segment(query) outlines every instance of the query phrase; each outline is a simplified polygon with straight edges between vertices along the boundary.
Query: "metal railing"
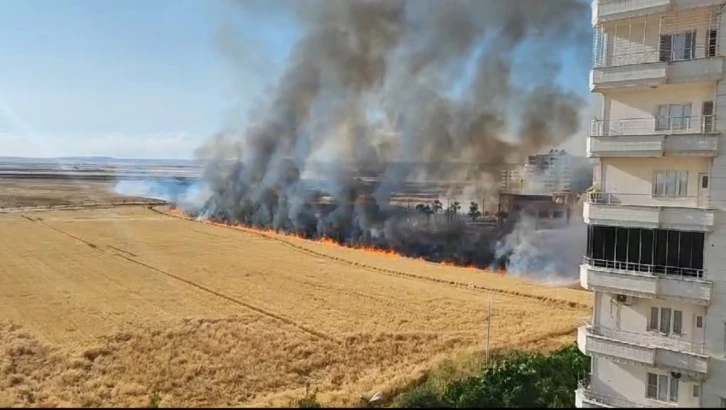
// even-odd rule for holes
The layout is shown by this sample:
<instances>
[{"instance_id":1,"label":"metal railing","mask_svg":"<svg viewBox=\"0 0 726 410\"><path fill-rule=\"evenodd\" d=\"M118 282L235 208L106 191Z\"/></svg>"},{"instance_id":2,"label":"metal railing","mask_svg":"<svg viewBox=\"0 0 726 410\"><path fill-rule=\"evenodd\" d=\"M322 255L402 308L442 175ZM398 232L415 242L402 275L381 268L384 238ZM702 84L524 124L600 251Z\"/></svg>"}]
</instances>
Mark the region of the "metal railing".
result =
<instances>
[{"instance_id":1,"label":"metal railing","mask_svg":"<svg viewBox=\"0 0 726 410\"><path fill-rule=\"evenodd\" d=\"M661 348L681 352L698 354L702 355L705 351L705 343L692 342L684 339L688 337L688 334L683 332L679 334L671 333L667 335L655 329L646 330L647 333L640 333L611 328L591 323L586 321L584 324L590 333L607 338L632 344L641 346Z\"/></svg>"},{"instance_id":2,"label":"metal railing","mask_svg":"<svg viewBox=\"0 0 726 410\"><path fill-rule=\"evenodd\" d=\"M696 41L687 45L678 44L670 47L662 48L660 44L661 36L649 36L644 39L642 35L638 38L617 42L613 45L612 40L607 45L604 38L617 36L626 39L628 34L617 33L613 30L603 31L601 26L593 34L593 57L592 61L594 69L653 63L672 63L686 61L702 60L718 56L720 47L716 44ZM715 30L718 27L710 27Z\"/></svg>"},{"instance_id":3,"label":"metal railing","mask_svg":"<svg viewBox=\"0 0 726 410\"><path fill-rule=\"evenodd\" d=\"M635 274L641 274L666 278L671 278L697 280L706 280L706 270L686 267L679 267L631 262L625 262L592 258L587 256L583 256L583 263L589 266L624 271Z\"/></svg>"},{"instance_id":4,"label":"metal railing","mask_svg":"<svg viewBox=\"0 0 726 410\"><path fill-rule=\"evenodd\" d=\"M624 193L592 192L588 192L585 199L588 203L598 205L642 206L673 208L709 208L710 204L710 200L706 197L669 195L665 194L646 194Z\"/></svg>"},{"instance_id":5,"label":"metal railing","mask_svg":"<svg viewBox=\"0 0 726 410\"><path fill-rule=\"evenodd\" d=\"M578 383L578 388L582 393L585 399L604 404L604 405L619 408L640 408L663 407L675 407L675 404L665 403L651 404L653 405L637 403L618 397L593 391L588 378L579 382Z\"/></svg>"},{"instance_id":6,"label":"metal railing","mask_svg":"<svg viewBox=\"0 0 726 410\"><path fill-rule=\"evenodd\" d=\"M716 126L716 116L712 115L706 115L704 116L660 117L614 119L605 120L595 119L591 122L590 136L596 137L619 136L661 135L664 134L695 134L714 133L718 132Z\"/></svg>"}]
</instances>

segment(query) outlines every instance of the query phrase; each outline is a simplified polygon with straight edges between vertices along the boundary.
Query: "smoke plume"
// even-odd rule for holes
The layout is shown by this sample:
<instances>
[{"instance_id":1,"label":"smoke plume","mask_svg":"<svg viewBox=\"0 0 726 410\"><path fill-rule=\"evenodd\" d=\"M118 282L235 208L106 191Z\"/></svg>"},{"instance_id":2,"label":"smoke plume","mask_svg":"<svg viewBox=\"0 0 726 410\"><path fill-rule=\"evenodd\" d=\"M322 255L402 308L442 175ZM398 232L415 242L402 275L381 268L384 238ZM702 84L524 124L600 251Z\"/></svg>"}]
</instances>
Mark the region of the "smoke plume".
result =
<instances>
[{"instance_id":1,"label":"smoke plume","mask_svg":"<svg viewBox=\"0 0 726 410\"><path fill-rule=\"evenodd\" d=\"M245 12L268 16L283 12L295 17L305 33L292 50L283 73L265 100L254 111L244 131L218 134L197 151L200 158L207 161L204 178L211 195L197 213L204 218L293 232L311 238L328 237L348 245L365 245L393 249L406 255L483 267L507 263L515 247L497 251L508 230L481 227L467 222L467 218L414 215L396 206L392 200L404 194L408 181L424 181L441 186L453 181L457 187L448 188L447 195L471 195L471 201L488 200L496 195L500 171L506 163L521 161L532 154L565 141L579 130L581 99L558 86L562 49L588 50L589 5L581 0L316 0L250 2L239 0L238 4Z\"/></svg>"}]
</instances>

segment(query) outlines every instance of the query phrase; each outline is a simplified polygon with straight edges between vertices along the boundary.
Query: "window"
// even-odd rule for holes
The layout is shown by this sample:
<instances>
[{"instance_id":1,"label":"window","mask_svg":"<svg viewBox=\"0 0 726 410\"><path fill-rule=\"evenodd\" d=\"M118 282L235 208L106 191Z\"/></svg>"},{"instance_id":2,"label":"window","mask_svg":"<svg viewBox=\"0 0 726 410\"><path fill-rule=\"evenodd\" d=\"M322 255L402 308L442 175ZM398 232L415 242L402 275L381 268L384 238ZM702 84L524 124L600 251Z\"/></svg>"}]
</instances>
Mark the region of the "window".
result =
<instances>
[{"instance_id":1,"label":"window","mask_svg":"<svg viewBox=\"0 0 726 410\"><path fill-rule=\"evenodd\" d=\"M663 131L684 130L690 128L690 120L692 108L691 102L686 104L672 104L658 105L657 108L656 131Z\"/></svg>"},{"instance_id":2,"label":"window","mask_svg":"<svg viewBox=\"0 0 726 410\"><path fill-rule=\"evenodd\" d=\"M648 326L648 330L661 332L667 334L672 333L681 335L682 329L682 312L678 310L673 310L670 308L651 307L651 314Z\"/></svg>"},{"instance_id":3,"label":"window","mask_svg":"<svg viewBox=\"0 0 726 410\"><path fill-rule=\"evenodd\" d=\"M703 328L703 317L699 315L700 316L696 316L696 327L699 328Z\"/></svg>"},{"instance_id":4,"label":"window","mask_svg":"<svg viewBox=\"0 0 726 410\"><path fill-rule=\"evenodd\" d=\"M648 330L656 330L658 329L659 321L659 313L660 309L657 307L651 307L651 315Z\"/></svg>"},{"instance_id":5,"label":"window","mask_svg":"<svg viewBox=\"0 0 726 410\"><path fill-rule=\"evenodd\" d=\"M671 323L671 309L669 308L661 308L660 315L660 328L659 330L663 333L670 333Z\"/></svg>"},{"instance_id":6,"label":"window","mask_svg":"<svg viewBox=\"0 0 726 410\"><path fill-rule=\"evenodd\" d=\"M647 373L647 378L646 397L649 398L663 401L678 402L678 396L679 380L665 375L659 375L651 373Z\"/></svg>"},{"instance_id":7,"label":"window","mask_svg":"<svg viewBox=\"0 0 726 410\"><path fill-rule=\"evenodd\" d=\"M687 193L687 189L688 171L658 171L655 175L655 180L653 186L653 195L659 197L685 197Z\"/></svg>"},{"instance_id":8,"label":"window","mask_svg":"<svg viewBox=\"0 0 726 410\"><path fill-rule=\"evenodd\" d=\"M692 394L693 397L699 397L700 395L700 385L699 385L695 384L697 385L693 385Z\"/></svg>"},{"instance_id":9,"label":"window","mask_svg":"<svg viewBox=\"0 0 726 410\"><path fill-rule=\"evenodd\" d=\"M696 32L693 31L666 35L660 35L660 40L659 61L666 62L684 60L689 60L695 58L695 48Z\"/></svg>"},{"instance_id":10,"label":"window","mask_svg":"<svg viewBox=\"0 0 726 410\"><path fill-rule=\"evenodd\" d=\"M714 132L714 105L713 101L704 101L702 104L702 124L701 124L703 132Z\"/></svg>"},{"instance_id":11,"label":"window","mask_svg":"<svg viewBox=\"0 0 726 410\"><path fill-rule=\"evenodd\" d=\"M720 407L722 408L726 408L726 398L721 398L720 401Z\"/></svg>"},{"instance_id":12,"label":"window","mask_svg":"<svg viewBox=\"0 0 726 410\"><path fill-rule=\"evenodd\" d=\"M681 231L658 229L626 228L597 225L587 225L587 235L586 254L593 266L608 268L615 266L628 271L637 271L666 276L673 275L698 278L703 278L705 237L704 232Z\"/></svg>"},{"instance_id":13,"label":"window","mask_svg":"<svg viewBox=\"0 0 726 410\"><path fill-rule=\"evenodd\" d=\"M701 188L708 188L708 177L707 175L703 175L701 179Z\"/></svg>"},{"instance_id":14,"label":"window","mask_svg":"<svg viewBox=\"0 0 726 410\"><path fill-rule=\"evenodd\" d=\"M648 398L657 398L658 376L656 375L648 372L647 376L648 376L646 396Z\"/></svg>"},{"instance_id":15,"label":"window","mask_svg":"<svg viewBox=\"0 0 726 410\"><path fill-rule=\"evenodd\" d=\"M680 335L681 333L682 317L682 313L678 310L674 310L673 313L673 319L672 330L674 334Z\"/></svg>"},{"instance_id":16,"label":"window","mask_svg":"<svg viewBox=\"0 0 726 410\"><path fill-rule=\"evenodd\" d=\"M712 57L716 56L718 31L716 29L712 29L707 31L707 54L706 52L707 57Z\"/></svg>"}]
</instances>

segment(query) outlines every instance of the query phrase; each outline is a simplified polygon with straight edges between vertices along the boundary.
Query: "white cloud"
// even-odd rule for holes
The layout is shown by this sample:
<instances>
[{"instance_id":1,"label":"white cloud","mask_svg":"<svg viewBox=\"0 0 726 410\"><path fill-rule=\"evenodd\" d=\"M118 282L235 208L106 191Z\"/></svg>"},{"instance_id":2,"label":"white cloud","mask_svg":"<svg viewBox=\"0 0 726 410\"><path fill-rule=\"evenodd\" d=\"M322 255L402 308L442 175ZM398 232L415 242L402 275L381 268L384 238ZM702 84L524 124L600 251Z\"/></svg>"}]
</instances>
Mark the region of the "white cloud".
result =
<instances>
[{"instance_id":1,"label":"white cloud","mask_svg":"<svg viewBox=\"0 0 726 410\"><path fill-rule=\"evenodd\" d=\"M11 134L0 134L0 156L43 157L82 156L107 156L111 157L141 159L145 158L162 159L179 159L192 158L193 151L203 142L203 138L180 133L175 134L156 134L140 136L133 136L113 134L98 136L36 136L28 137Z\"/></svg>"}]
</instances>

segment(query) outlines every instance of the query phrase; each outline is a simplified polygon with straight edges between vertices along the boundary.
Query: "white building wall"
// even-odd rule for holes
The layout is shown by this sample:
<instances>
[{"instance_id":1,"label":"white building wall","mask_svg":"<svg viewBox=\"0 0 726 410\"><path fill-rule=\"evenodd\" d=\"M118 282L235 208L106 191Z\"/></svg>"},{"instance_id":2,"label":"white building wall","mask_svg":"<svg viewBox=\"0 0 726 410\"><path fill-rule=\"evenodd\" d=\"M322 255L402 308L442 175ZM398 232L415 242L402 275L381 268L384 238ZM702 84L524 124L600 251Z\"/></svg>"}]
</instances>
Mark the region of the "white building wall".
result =
<instances>
[{"instance_id":1,"label":"white building wall","mask_svg":"<svg viewBox=\"0 0 726 410\"><path fill-rule=\"evenodd\" d=\"M664 407L675 404L681 407L699 407L699 397L693 397L693 385L700 385L700 382L683 380L679 382L678 403L663 402L646 398L647 378L647 372L658 374L669 375L668 371L655 368L647 368L643 366L618 363L605 358L595 358L593 362L592 387L601 393L619 399L645 406Z\"/></svg>"},{"instance_id":2,"label":"white building wall","mask_svg":"<svg viewBox=\"0 0 726 410\"><path fill-rule=\"evenodd\" d=\"M598 292L596 298L594 323L603 327L629 333L633 337L638 337L639 333L643 335L643 340L658 346L674 348L679 347L699 354L704 343L704 329L696 328L696 316L706 316L706 307L670 300L637 298L630 306L615 302L614 295ZM656 331L648 331L651 307L667 308L682 311L682 335L673 334L664 335Z\"/></svg>"},{"instance_id":3,"label":"white building wall","mask_svg":"<svg viewBox=\"0 0 726 410\"><path fill-rule=\"evenodd\" d=\"M705 321L705 332L706 348L710 355L709 366L709 376L704 383L701 407L721 407L721 401L726 398L726 215L722 212L718 212L712 233L706 236L704 255L705 268L709 271L709 278L713 283L711 303ZM719 156L713 159L710 172L710 187L711 205L722 211L726 210L726 148L720 144ZM717 128L726 130L726 81L720 81L716 88ZM722 17L719 32L720 55L726 55L726 18ZM720 143L726 143L726 138L722 133Z\"/></svg>"},{"instance_id":4,"label":"white building wall","mask_svg":"<svg viewBox=\"0 0 726 410\"><path fill-rule=\"evenodd\" d=\"M649 89L646 93L643 89L611 91L604 97L605 110L603 119L613 121L623 119L655 118L657 114L657 106L661 104L679 104L692 103L691 115L700 117L702 113L702 102L707 101L715 101L716 93L713 83L699 83L697 84L676 84ZM652 125L655 126L655 120Z\"/></svg>"},{"instance_id":5,"label":"white building wall","mask_svg":"<svg viewBox=\"0 0 726 410\"><path fill-rule=\"evenodd\" d=\"M603 326L646 335L651 306L669 307L683 311L684 336L691 342L703 341L709 358L707 378L701 383L690 379L679 382L679 405L683 407L722 407L726 394L726 217L725 212L716 212L713 230L705 236L704 267L713 286L710 306L704 307L680 302L654 299L639 299L631 306L613 303L614 295L599 292L594 296L593 323ZM658 61L659 35L696 29L696 58L704 58L707 48L706 30L715 28L719 30L719 56L726 56L726 16L719 16L718 12L726 2L720 1L716 6L622 20L606 23L602 26L607 33L603 55L596 65L616 65L639 64ZM722 134L719 143L719 156L713 159L672 157L654 158L601 158L598 173L602 192L651 194L652 190L653 172L657 169L688 170L688 195L697 196L698 173L709 173L710 206L726 212L726 138ZM668 84L653 88L613 89L595 97L599 100L601 108L596 115L598 120L613 120L655 117L658 104L671 104L692 103L691 116L701 116L702 102L715 101L717 130L726 130L726 80L719 83ZM591 389L598 393L647 406L666 406L674 403L659 403L646 398L647 372L669 374L665 369L649 369L644 366L618 363L603 357L592 357ZM675 5L713 4L717 2L702 0L673 0ZM704 315L704 327L701 334L695 330L695 317L700 314ZM700 385L700 394L696 397L693 390L696 385Z\"/></svg>"},{"instance_id":6,"label":"white building wall","mask_svg":"<svg viewBox=\"0 0 726 410\"><path fill-rule=\"evenodd\" d=\"M680 206L697 206L699 191L699 173L709 174L711 158L695 157L670 157L668 158L601 158L601 190L606 193L617 194L617 199L625 205ZM688 171L686 197L678 198L656 198L652 197L654 179L657 171Z\"/></svg>"}]
</instances>

